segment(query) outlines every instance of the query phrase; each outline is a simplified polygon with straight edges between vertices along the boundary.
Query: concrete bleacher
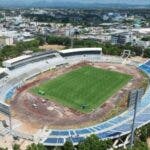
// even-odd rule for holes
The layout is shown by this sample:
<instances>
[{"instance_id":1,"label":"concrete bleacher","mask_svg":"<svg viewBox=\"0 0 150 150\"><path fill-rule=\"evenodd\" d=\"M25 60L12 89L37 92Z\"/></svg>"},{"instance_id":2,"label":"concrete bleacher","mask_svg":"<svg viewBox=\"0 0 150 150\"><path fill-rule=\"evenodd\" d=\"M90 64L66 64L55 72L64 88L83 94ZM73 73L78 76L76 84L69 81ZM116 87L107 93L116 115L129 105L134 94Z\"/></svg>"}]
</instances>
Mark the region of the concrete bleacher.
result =
<instances>
[{"instance_id":1,"label":"concrete bleacher","mask_svg":"<svg viewBox=\"0 0 150 150\"><path fill-rule=\"evenodd\" d=\"M142 63L139 67L139 69L143 71L147 74L149 75L150 73L150 60L149 60L143 64Z\"/></svg>"},{"instance_id":2,"label":"concrete bleacher","mask_svg":"<svg viewBox=\"0 0 150 150\"><path fill-rule=\"evenodd\" d=\"M12 70L13 69L17 69L15 68L21 67L30 63L34 63L39 61L48 59L56 57L55 53L57 52L55 51L46 51L42 52L34 53L30 55L25 55L19 56L19 57L4 61L3 64L3 66Z\"/></svg>"},{"instance_id":3,"label":"concrete bleacher","mask_svg":"<svg viewBox=\"0 0 150 150\"><path fill-rule=\"evenodd\" d=\"M5 73L1 73L0 75L0 79L1 79L7 76L7 73L3 72Z\"/></svg>"},{"instance_id":4,"label":"concrete bleacher","mask_svg":"<svg viewBox=\"0 0 150 150\"><path fill-rule=\"evenodd\" d=\"M6 71L6 68L0 68L0 80L1 80L8 75Z\"/></svg>"},{"instance_id":5,"label":"concrete bleacher","mask_svg":"<svg viewBox=\"0 0 150 150\"><path fill-rule=\"evenodd\" d=\"M88 136L92 134L96 134L100 139L112 139L123 135L128 134L131 132L132 123L133 115L133 109L130 108L130 109L125 112L122 114L104 122L93 126L81 129L71 130L51 130L48 137L41 142L45 145L62 145L68 140L72 141L74 145L79 144L77 143L81 141L84 139ZM139 128L144 125L148 123L150 123L150 100L149 102L150 96L150 87L148 87L145 93L137 107L137 113L135 121L135 128ZM140 65L139 68L140 69L150 75L150 61L149 61L144 64ZM59 138L60 140L62 142L59 142Z\"/></svg>"},{"instance_id":6,"label":"concrete bleacher","mask_svg":"<svg viewBox=\"0 0 150 150\"><path fill-rule=\"evenodd\" d=\"M92 134L96 134L100 139L112 139L129 133L131 132L132 116L133 118L132 112L128 111L127 111L122 114L103 123L93 126L81 129L71 130L52 130L47 138L43 142L44 145L63 145L66 140L74 138L77 140L72 140L74 145L78 144L79 141L83 139ZM149 88L143 98L141 102L142 103L143 101L145 105L144 106L146 107L141 107L141 105L138 106L138 111L135 122L135 127L138 128L150 122L150 102L148 102L149 100L150 94L150 88ZM59 143L58 140L59 138L63 138L64 143ZM119 119L122 118L121 120Z\"/></svg>"},{"instance_id":7,"label":"concrete bleacher","mask_svg":"<svg viewBox=\"0 0 150 150\"><path fill-rule=\"evenodd\" d=\"M0 136L4 136L8 134L9 132L9 128L7 126L7 128L3 126L3 124L1 120L0 123Z\"/></svg>"},{"instance_id":8,"label":"concrete bleacher","mask_svg":"<svg viewBox=\"0 0 150 150\"><path fill-rule=\"evenodd\" d=\"M94 53L93 55L93 53L89 55L81 54L83 55L68 55L64 58L60 56L59 56L52 58L47 59L47 57L44 58L46 59L41 60L41 59L34 63L27 63L25 66L17 68L8 71L8 77L7 81L3 83L3 88L2 86L1 91L0 98L3 103L4 101L12 98L17 88L21 86L25 83L25 81L45 71L60 65L65 64L75 64L82 61L106 62L118 63L122 63L122 58L118 57L106 56L101 56ZM66 140L68 140L72 141L74 145L78 144L78 142L84 139L88 136L92 134L96 134L98 137L102 139L113 138L130 133L131 129L131 123L133 114L133 110L129 109L123 113L105 122L94 125L96 126L92 126L85 128L78 129L58 130L50 130L48 136L44 137L41 142L45 145L59 146L64 144ZM149 89L148 87L146 92L142 98L141 103L138 104L138 111L136 121L136 128L138 128L147 123L150 122L150 100L149 102L150 94L150 87ZM149 61L144 64L140 65L139 68L140 69L150 75L150 61ZM17 134L21 137L32 138L32 137L15 132L17 136ZM36 55L40 56L40 53Z\"/></svg>"},{"instance_id":9,"label":"concrete bleacher","mask_svg":"<svg viewBox=\"0 0 150 150\"><path fill-rule=\"evenodd\" d=\"M26 139L32 141L34 140L34 136L29 134L27 134L14 130L12 130L12 134L14 137L18 137L22 139Z\"/></svg>"}]
</instances>

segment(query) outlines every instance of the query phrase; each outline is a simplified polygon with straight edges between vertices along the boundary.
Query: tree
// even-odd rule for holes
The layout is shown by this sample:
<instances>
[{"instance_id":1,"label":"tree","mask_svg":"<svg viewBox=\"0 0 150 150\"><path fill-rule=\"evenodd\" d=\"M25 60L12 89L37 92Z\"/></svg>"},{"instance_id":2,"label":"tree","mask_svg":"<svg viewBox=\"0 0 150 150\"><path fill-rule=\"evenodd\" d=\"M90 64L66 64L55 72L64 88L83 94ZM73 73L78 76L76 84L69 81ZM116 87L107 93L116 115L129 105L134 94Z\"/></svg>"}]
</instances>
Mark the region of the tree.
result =
<instances>
[{"instance_id":1,"label":"tree","mask_svg":"<svg viewBox=\"0 0 150 150\"><path fill-rule=\"evenodd\" d=\"M150 135L150 124L148 124L144 126L137 130L136 131L136 137L138 137L137 141L139 141L139 140L143 142L146 142L147 139Z\"/></svg>"},{"instance_id":2,"label":"tree","mask_svg":"<svg viewBox=\"0 0 150 150\"><path fill-rule=\"evenodd\" d=\"M20 145L16 144L13 145L13 150L20 150Z\"/></svg>"},{"instance_id":3,"label":"tree","mask_svg":"<svg viewBox=\"0 0 150 150\"><path fill-rule=\"evenodd\" d=\"M127 148L127 150L149 150L148 146L146 142L137 141L132 148L128 147L130 148Z\"/></svg>"},{"instance_id":4,"label":"tree","mask_svg":"<svg viewBox=\"0 0 150 150\"><path fill-rule=\"evenodd\" d=\"M0 147L0 150L8 150L8 148L4 148Z\"/></svg>"},{"instance_id":5,"label":"tree","mask_svg":"<svg viewBox=\"0 0 150 150\"><path fill-rule=\"evenodd\" d=\"M68 141L66 141L63 147L63 150L74 150L74 146L73 146L72 142Z\"/></svg>"},{"instance_id":6,"label":"tree","mask_svg":"<svg viewBox=\"0 0 150 150\"><path fill-rule=\"evenodd\" d=\"M99 140L99 138L95 135L91 135L91 136L86 138L84 141L80 142L78 146L78 150L105 150L111 147L112 143L110 140L106 141Z\"/></svg>"},{"instance_id":7,"label":"tree","mask_svg":"<svg viewBox=\"0 0 150 150\"><path fill-rule=\"evenodd\" d=\"M36 38L39 42L40 47L41 46L45 44L46 40L47 37L43 37L39 36Z\"/></svg>"},{"instance_id":8,"label":"tree","mask_svg":"<svg viewBox=\"0 0 150 150\"><path fill-rule=\"evenodd\" d=\"M38 48L40 44L40 41L38 40L31 40L33 41L23 42L19 42L14 46L8 46L8 45L2 48L0 52L0 63L1 65L3 60L4 62L4 60L16 57L22 54L23 51L31 49L29 50L32 50L34 52L42 51Z\"/></svg>"},{"instance_id":9,"label":"tree","mask_svg":"<svg viewBox=\"0 0 150 150\"><path fill-rule=\"evenodd\" d=\"M145 36L147 37L144 37L140 40L145 41L150 41L150 36Z\"/></svg>"},{"instance_id":10,"label":"tree","mask_svg":"<svg viewBox=\"0 0 150 150\"><path fill-rule=\"evenodd\" d=\"M148 48L144 50L144 57L149 58L150 58L150 48Z\"/></svg>"},{"instance_id":11,"label":"tree","mask_svg":"<svg viewBox=\"0 0 150 150\"><path fill-rule=\"evenodd\" d=\"M45 145L32 143L31 145L27 146L26 150L45 150L47 149L43 146Z\"/></svg>"}]
</instances>

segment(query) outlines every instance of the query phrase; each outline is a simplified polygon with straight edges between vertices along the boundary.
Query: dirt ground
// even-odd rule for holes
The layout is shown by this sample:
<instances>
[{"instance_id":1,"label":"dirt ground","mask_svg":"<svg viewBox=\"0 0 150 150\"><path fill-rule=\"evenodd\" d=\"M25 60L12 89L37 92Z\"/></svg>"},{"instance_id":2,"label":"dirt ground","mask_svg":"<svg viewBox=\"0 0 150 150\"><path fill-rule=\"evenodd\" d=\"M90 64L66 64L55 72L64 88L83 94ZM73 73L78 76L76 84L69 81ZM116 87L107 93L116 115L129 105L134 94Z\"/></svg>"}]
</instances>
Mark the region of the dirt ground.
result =
<instances>
[{"instance_id":1,"label":"dirt ground","mask_svg":"<svg viewBox=\"0 0 150 150\"><path fill-rule=\"evenodd\" d=\"M150 149L150 137L148 138L147 139L148 148Z\"/></svg>"},{"instance_id":2,"label":"dirt ground","mask_svg":"<svg viewBox=\"0 0 150 150\"><path fill-rule=\"evenodd\" d=\"M21 121L27 126L34 128L44 128L42 127L47 126L50 128L55 128L59 129L72 128L82 127L95 124L95 123L103 121L107 118L112 117L112 111L114 111L117 107L122 111L126 109L127 103L127 97L128 93L131 89L143 86L143 82L141 81L145 78L135 67L131 66L127 66L120 64L100 63L96 63L92 64L87 62L88 63L82 64L84 63L71 66L65 68L61 68L49 71L42 74L29 81L26 85L19 89L18 90L14 98L11 103L12 112L13 114L13 118L17 119ZM111 97L102 105L100 106L92 112L87 114L81 113L69 108L63 106L58 103L54 102L53 100L49 101L37 96L36 96L29 92L30 88L37 85L46 80L54 78L60 75L87 64L90 65L100 68L103 68L128 74L133 75L133 79L124 87ZM117 111L115 111L115 113L120 113Z\"/></svg>"},{"instance_id":3,"label":"dirt ground","mask_svg":"<svg viewBox=\"0 0 150 150\"><path fill-rule=\"evenodd\" d=\"M6 136L1 138L0 141L0 147L7 148L9 149L7 150L13 150L12 146L15 144L19 144L20 145L20 149L23 150L25 150L28 145L32 144L32 142L27 140L22 139L14 140L12 136L8 135L6 135Z\"/></svg>"},{"instance_id":4,"label":"dirt ground","mask_svg":"<svg viewBox=\"0 0 150 150\"><path fill-rule=\"evenodd\" d=\"M137 57L131 57L130 59L131 61L135 61L141 63L145 63L143 62L147 61L147 58L143 58L139 56L135 56Z\"/></svg>"},{"instance_id":5,"label":"dirt ground","mask_svg":"<svg viewBox=\"0 0 150 150\"><path fill-rule=\"evenodd\" d=\"M50 50L48 49L57 50L62 50L66 47L62 45L44 45L39 47L41 49Z\"/></svg>"}]
</instances>

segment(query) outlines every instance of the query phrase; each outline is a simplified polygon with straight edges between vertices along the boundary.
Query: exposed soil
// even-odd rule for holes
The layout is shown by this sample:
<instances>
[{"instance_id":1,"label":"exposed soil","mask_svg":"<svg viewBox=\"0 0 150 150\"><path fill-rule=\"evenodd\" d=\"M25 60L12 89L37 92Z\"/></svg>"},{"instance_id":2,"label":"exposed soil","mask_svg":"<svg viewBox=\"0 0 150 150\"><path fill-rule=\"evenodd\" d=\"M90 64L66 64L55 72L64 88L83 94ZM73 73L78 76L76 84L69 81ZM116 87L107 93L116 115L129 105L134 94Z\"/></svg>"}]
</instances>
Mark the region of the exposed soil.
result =
<instances>
[{"instance_id":1,"label":"exposed soil","mask_svg":"<svg viewBox=\"0 0 150 150\"><path fill-rule=\"evenodd\" d=\"M61 45L46 45L48 44L38 47L41 49L48 50L52 49L53 50L61 50L65 49L65 46Z\"/></svg>"}]
</instances>

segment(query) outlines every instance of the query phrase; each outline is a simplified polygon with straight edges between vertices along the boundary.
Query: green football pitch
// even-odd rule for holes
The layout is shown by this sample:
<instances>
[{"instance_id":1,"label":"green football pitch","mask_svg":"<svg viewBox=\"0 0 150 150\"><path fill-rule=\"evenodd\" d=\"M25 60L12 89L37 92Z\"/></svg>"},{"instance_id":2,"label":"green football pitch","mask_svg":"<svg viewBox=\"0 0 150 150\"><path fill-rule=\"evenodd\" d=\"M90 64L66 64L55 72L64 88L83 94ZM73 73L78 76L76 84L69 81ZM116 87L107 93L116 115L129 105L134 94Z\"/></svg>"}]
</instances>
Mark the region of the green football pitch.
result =
<instances>
[{"instance_id":1,"label":"green football pitch","mask_svg":"<svg viewBox=\"0 0 150 150\"><path fill-rule=\"evenodd\" d=\"M62 75L54 79L46 81L39 85L32 88L31 90L34 94L39 95L47 99L52 100L58 102L63 105L85 113L90 112L102 104L110 97L127 83L132 77L132 76L126 74L122 74L117 72L101 69L89 66L85 66L80 68L79 68L68 73Z\"/></svg>"}]
</instances>

